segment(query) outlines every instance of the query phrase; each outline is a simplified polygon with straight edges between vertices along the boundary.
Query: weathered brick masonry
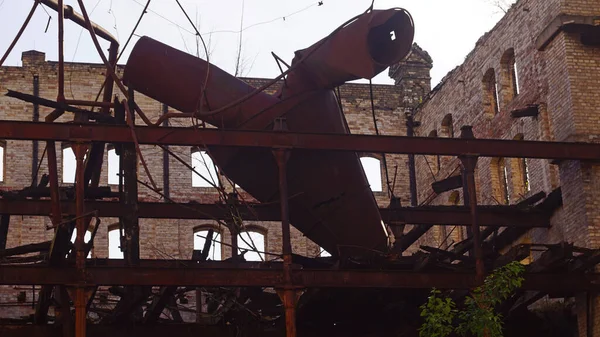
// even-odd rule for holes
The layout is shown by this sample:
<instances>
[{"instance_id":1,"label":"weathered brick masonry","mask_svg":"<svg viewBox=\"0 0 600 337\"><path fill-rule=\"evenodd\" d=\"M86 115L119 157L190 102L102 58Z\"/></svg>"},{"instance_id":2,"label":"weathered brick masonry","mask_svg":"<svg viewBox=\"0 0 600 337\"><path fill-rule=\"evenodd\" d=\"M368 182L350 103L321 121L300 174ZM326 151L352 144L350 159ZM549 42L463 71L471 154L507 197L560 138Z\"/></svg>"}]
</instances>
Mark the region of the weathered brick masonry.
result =
<instances>
[{"instance_id":1,"label":"weathered brick masonry","mask_svg":"<svg viewBox=\"0 0 600 337\"><path fill-rule=\"evenodd\" d=\"M140 243L141 257L148 259L189 259L192 255L194 230L200 226L215 227L218 223L211 221L140 219ZM44 53L33 51L23 52L21 67L0 67L0 91L4 93L8 89L33 94L34 77L39 83L39 97L53 99L57 94L57 62L46 62ZM33 142L8 140L5 144L5 174L0 186L3 190L20 189L30 185L32 177L32 164L41 158L45 143L40 141L38 158L32 158ZM403 96L399 87L391 85L372 85L375 112L379 133L383 135L405 135L404 110L399 106ZM375 134L369 86L365 84L346 84L339 88L343 109L352 133L363 134ZM104 67L98 64L66 63L65 67L66 93L68 99L94 100L104 78ZM192 187L192 172L174 158L169 157L169 170L170 198L178 202L191 202L210 203L218 201L219 196L215 189L208 187ZM12 217L10 227L7 248L49 240L53 237L49 219L44 217ZM409 200L406 156L396 155L386 155L390 183L395 180L395 185L391 187L405 205ZM0 118L7 120L32 121L33 105L0 95ZM277 222L246 221L245 225L265 235L266 252L277 253L281 252L281 225ZM141 146L142 153L157 186L163 187L163 150L153 146ZM115 218L104 218L94 241L92 258L108 258L108 233L119 220ZM292 229L293 253L309 256L318 256L319 247L296 230ZM163 113L162 104L138 94L135 99L145 113L154 121ZM373 193L381 207L389 203L385 173L381 164L382 191ZM18 317L31 313L31 307L17 305L18 310L7 311L0 308L3 317ZM7 288L0 288L0 303L15 303L18 293ZM159 195L140 184L139 195L141 200L152 201L162 201ZM191 151L189 147L171 146L170 149L191 165ZM60 182L62 175L63 147L68 144L56 144ZM108 158L105 152L103 169L100 182L102 186L108 186L107 164ZM174 126L188 126L191 122L186 119L171 119L170 124ZM248 78L247 82L257 88L268 79ZM227 229L219 227L225 244L231 244L231 239ZM40 107L39 120L43 121L51 109ZM141 181L150 181L140 164L138 170ZM231 249L227 245L222 246L223 258L231 257ZM39 176L47 172L46 160L42 160ZM72 120L72 116L67 113L57 121L66 122ZM31 288L26 293L26 301L31 303L32 293ZM382 159L382 154L360 154ZM232 190L231 186L221 177L228 190ZM242 192L244 198L251 200L250 196ZM117 185L110 185L113 190L117 192ZM138 119L137 124L144 123Z\"/></svg>"},{"instance_id":2,"label":"weathered brick masonry","mask_svg":"<svg viewBox=\"0 0 600 337\"><path fill-rule=\"evenodd\" d=\"M422 136L458 137L462 125L472 125L476 138L484 138L599 142L600 133L600 47L582 44L582 34L576 31L560 30L553 36L546 34L552 21L560 15L571 15L597 25L600 14L600 2L596 0L519 0L492 30L481 37L473 51L466 57L465 62L447 75L416 111L416 119L422 123L417 132ZM583 247L596 248L600 245L600 164L572 161L552 163L546 160L523 160L504 158L479 158L476 174L479 202L484 204L515 203L537 192L544 191L548 193L561 186L564 205L551 217L552 228L531 230L521 238L520 242L551 243L567 241ZM417 160L417 175L420 201L432 194L430 183L460 172L457 158L430 156L419 156ZM579 300L576 305L580 336L586 335L585 301ZM539 115L532 117L512 118L511 111L525 108L530 105L538 105ZM434 228L421 241L442 245L446 233ZM434 198L433 204L451 204L457 202L456 192L446 192ZM600 315L596 309L593 336L600 336ZM450 240L461 240L463 233L452 233ZM540 48L539 41L546 39L546 48Z\"/></svg>"}]
</instances>

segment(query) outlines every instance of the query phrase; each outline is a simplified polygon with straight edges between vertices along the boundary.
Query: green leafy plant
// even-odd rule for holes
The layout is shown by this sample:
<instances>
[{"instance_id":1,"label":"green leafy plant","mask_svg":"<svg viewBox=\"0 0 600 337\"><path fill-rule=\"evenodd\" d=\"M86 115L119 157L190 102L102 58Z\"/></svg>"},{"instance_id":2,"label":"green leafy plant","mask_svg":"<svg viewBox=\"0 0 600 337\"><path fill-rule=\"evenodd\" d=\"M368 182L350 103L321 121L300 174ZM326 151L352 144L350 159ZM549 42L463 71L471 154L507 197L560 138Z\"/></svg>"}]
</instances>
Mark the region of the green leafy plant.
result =
<instances>
[{"instance_id":1,"label":"green leafy plant","mask_svg":"<svg viewBox=\"0 0 600 337\"><path fill-rule=\"evenodd\" d=\"M421 312L424 322L419 331L419 337L445 337L454 332L461 336L471 335L477 337L502 337L502 315L495 312L495 307L511 296L522 285L523 279L524 266L518 262L513 262L496 270L486 278L483 285L474 289L469 296L465 299L464 306L461 310L456 310L456 304L449 298L441 297L441 291L433 289L426 303L420 306Z\"/></svg>"},{"instance_id":2,"label":"green leafy plant","mask_svg":"<svg viewBox=\"0 0 600 337\"><path fill-rule=\"evenodd\" d=\"M446 337L455 329L452 325L456 314L455 303L449 298L440 298L441 292L434 288L431 292L427 302L420 306L421 314L425 321L419 330L419 336L436 337Z\"/></svg>"}]
</instances>

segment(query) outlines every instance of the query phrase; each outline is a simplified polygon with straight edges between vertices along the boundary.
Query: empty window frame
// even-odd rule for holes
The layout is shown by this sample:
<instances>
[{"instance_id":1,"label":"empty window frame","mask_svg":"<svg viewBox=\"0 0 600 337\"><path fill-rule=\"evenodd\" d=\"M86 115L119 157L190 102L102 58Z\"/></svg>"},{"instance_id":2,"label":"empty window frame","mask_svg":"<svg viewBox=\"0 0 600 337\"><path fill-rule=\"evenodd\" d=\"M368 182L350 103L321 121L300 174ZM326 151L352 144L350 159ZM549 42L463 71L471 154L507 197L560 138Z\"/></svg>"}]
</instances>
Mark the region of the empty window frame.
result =
<instances>
[{"instance_id":1,"label":"empty window frame","mask_svg":"<svg viewBox=\"0 0 600 337\"><path fill-rule=\"evenodd\" d=\"M449 138L453 138L454 136L453 123L453 119L451 114L448 114L444 116L444 117L441 124L441 136L444 137Z\"/></svg>"},{"instance_id":2,"label":"empty window frame","mask_svg":"<svg viewBox=\"0 0 600 337\"><path fill-rule=\"evenodd\" d=\"M439 173L441 165L441 160L439 155L424 155L428 169L432 175L436 175ZM432 130L428 135L428 137L437 138L438 136L437 130Z\"/></svg>"},{"instance_id":3,"label":"empty window frame","mask_svg":"<svg viewBox=\"0 0 600 337\"><path fill-rule=\"evenodd\" d=\"M191 165L196 172L192 171L192 187L214 187L219 186L219 181L214 163L206 151L201 150L197 148L193 148L191 151Z\"/></svg>"},{"instance_id":4,"label":"empty window frame","mask_svg":"<svg viewBox=\"0 0 600 337\"><path fill-rule=\"evenodd\" d=\"M220 232L216 229L208 226L202 226L194 229L193 246L195 250L203 250L209 230L212 229L213 233L212 240L210 245L207 259L218 261L222 260L222 251L221 236Z\"/></svg>"},{"instance_id":5,"label":"empty window frame","mask_svg":"<svg viewBox=\"0 0 600 337\"><path fill-rule=\"evenodd\" d=\"M248 230L243 232L238 235L238 245L239 253L246 251L244 257L246 261L264 261L265 259L264 253L266 249L265 240L265 235L259 231L253 230Z\"/></svg>"},{"instance_id":6,"label":"empty window frame","mask_svg":"<svg viewBox=\"0 0 600 337\"><path fill-rule=\"evenodd\" d=\"M62 145L62 183L75 183L76 169L77 164L75 155L70 145Z\"/></svg>"},{"instance_id":7,"label":"empty window frame","mask_svg":"<svg viewBox=\"0 0 600 337\"><path fill-rule=\"evenodd\" d=\"M375 192L382 192L382 183L381 162L379 159L372 157L364 156L359 158L368 182L372 191Z\"/></svg>"},{"instance_id":8,"label":"empty window frame","mask_svg":"<svg viewBox=\"0 0 600 337\"><path fill-rule=\"evenodd\" d=\"M515 54L513 48L506 50L501 59L501 97L503 101L504 106L510 102L518 95L520 90L519 85L518 75Z\"/></svg>"},{"instance_id":9,"label":"empty window frame","mask_svg":"<svg viewBox=\"0 0 600 337\"><path fill-rule=\"evenodd\" d=\"M526 158L511 158L511 178L513 190L516 195L515 197L520 198L527 194L531 189L529 178L529 170L528 163ZM519 134L512 139L516 140L524 140L523 134Z\"/></svg>"},{"instance_id":10,"label":"empty window frame","mask_svg":"<svg viewBox=\"0 0 600 337\"><path fill-rule=\"evenodd\" d=\"M124 257L122 250L121 252L120 232L119 228L115 226L116 227L110 227L108 233L108 259L123 259Z\"/></svg>"},{"instance_id":11,"label":"empty window frame","mask_svg":"<svg viewBox=\"0 0 600 337\"><path fill-rule=\"evenodd\" d=\"M86 231L84 235L84 241L87 245L91 239L91 233L90 231ZM71 240L70 240L72 244L75 244L75 242L77 235L77 228L74 228L72 235ZM87 258L91 258L91 249L89 253L88 252Z\"/></svg>"},{"instance_id":12,"label":"empty window frame","mask_svg":"<svg viewBox=\"0 0 600 337\"><path fill-rule=\"evenodd\" d=\"M109 147L107 153L107 177L109 185L119 185L119 162L120 157L118 156L114 147Z\"/></svg>"},{"instance_id":13,"label":"empty window frame","mask_svg":"<svg viewBox=\"0 0 600 337\"><path fill-rule=\"evenodd\" d=\"M504 158L493 158L491 162L491 172L492 182L493 196L496 201L500 204L509 204L510 200L510 196L508 186L508 174L507 169Z\"/></svg>"},{"instance_id":14,"label":"empty window frame","mask_svg":"<svg viewBox=\"0 0 600 337\"><path fill-rule=\"evenodd\" d=\"M4 182L5 180L5 170L6 156L5 158L6 152L6 141L2 140L0 140L0 182Z\"/></svg>"},{"instance_id":15,"label":"empty window frame","mask_svg":"<svg viewBox=\"0 0 600 337\"><path fill-rule=\"evenodd\" d=\"M500 109L497 90L498 88L494 68L488 69L483 78L482 84L483 90L483 105L485 114L490 117L494 116L498 113Z\"/></svg>"}]
</instances>

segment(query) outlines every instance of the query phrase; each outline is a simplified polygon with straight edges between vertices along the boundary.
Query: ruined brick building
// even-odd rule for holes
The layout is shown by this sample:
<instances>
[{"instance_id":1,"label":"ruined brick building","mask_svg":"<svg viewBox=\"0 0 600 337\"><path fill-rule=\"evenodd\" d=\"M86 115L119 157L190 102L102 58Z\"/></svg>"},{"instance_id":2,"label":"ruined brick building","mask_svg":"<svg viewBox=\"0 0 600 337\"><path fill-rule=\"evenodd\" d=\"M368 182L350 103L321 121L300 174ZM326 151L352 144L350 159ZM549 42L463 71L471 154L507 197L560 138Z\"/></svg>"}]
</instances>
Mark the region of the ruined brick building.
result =
<instances>
[{"instance_id":1,"label":"ruined brick building","mask_svg":"<svg viewBox=\"0 0 600 337\"><path fill-rule=\"evenodd\" d=\"M141 183L139 189L140 201L154 202L215 203L222 199L218 191L211 183L223 185L227 192L233 192L233 185L215 169L205 149L170 146L169 150L185 162L188 166L169 155L159 147L142 146L142 153L153 180L161 189L158 193L149 188L150 181L141 164L138 168ZM414 85L420 94L429 90L431 61L426 53L415 45L415 52L411 57L415 69L425 69L420 78L398 79L402 83L407 82L407 90L393 85L372 85L373 108L369 86L364 84L347 84L339 87L339 95L349 127L353 133L376 134L374 118L377 122L377 132L382 135L405 135L404 108L398 104L402 99L402 90L411 91ZM223 244L214 243L210 258L214 260L231 258L231 233L216 221L148 219L140 219L141 257L149 259L190 259L194 249L200 249L205 241L197 235L206 235L208 229L214 229L218 234L215 239ZM18 190L29 186L48 171L43 159L44 145L26 141L2 141L3 166L1 187L3 191ZM56 62L46 61L44 52L29 51L22 53L22 67L3 67L0 71L0 88L32 93L41 97L52 97L56 92ZM363 153L360 158L368 171L372 191L381 207L389 206L391 191L404 205L409 203L408 177L404 174L407 166L406 155L386 154L387 176L385 172L382 153ZM244 225L250 236L240 239L240 247L249 248L251 240L262 253L248 252L245 258L252 261L273 260L281 251L281 224L277 221L244 220ZM94 99L104 79L105 68L98 64L66 63L67 92L74 98ZM48 217L20 217L11 221L11 231L6 244L7 248L51 240L53 236ZM94 239L94 245L90 254L91 258L123 258L119 247L119 227L117 218L103 218ZM2 119L27 121L44 119L53 109L20 102L6 97L0 97L0 108L3 112ZM75 174L74 155L69 143L56 143L62 187L73 186ZM113 147L108 147L99 186L109 187L114 193L118 192L118 158ZM298 231L292 230L294 253L310 257L329 255ZM154 121L170 109L160 103L140 95L136 100ZM14 303L18 292L8 291L3 298L9 303ZM248 83L257 87L265 83L267 79L247 78ZM32 309L10 310L9 316L19 317ZM174 126L190 125L188 120L170 120ZM252 197L242 191L238 191L241 200L252 201ZM26 301L32 301L31 289L26 290ZM71 116L63 116L61 121L67 121ZM199 174L194 174L189 166L196 169ZM211 181L204 181L201 175Z\"/></svg>"},{"instance_id":2,"label":"ruined brick building","mask_svg":"<svg viewBox=\"0 0 600 337\"><path fill-rule=\"evenodd\" d=\"M393 85L345 84L339 88L338 95L351 133L454 138L468 132L462 126L471 126L475 138L553 141L578 141L600 143L600 29L600 0L519 0L491 31L482 36L471 53L435 87L431 89L429 72L435 61L416 44L406 60L390 68L389 75L396 81ZM481 157L476 167L477 201L484 205L515 205L541 192L563 199L552 208L551 228L483 231L489 245L503 254L517 244L553 244L569 242L581 247L593 249L600 247L600 164L578 161L553 162L543 159L491 158ZM388 207L393 196L403 205L462 205L464 193L459 187L436 193L431 184L461 174L460 159L451 156L360 153L360 157L371 188L380 207ZM190 170L189 165L229 193L236 188L214 168L205 149L175 146L167 148L182 159L184 164L159 147L142 146L142 152L151 177L140 167L139 200L148 202L213 203L223 198L217 190ZM231 258L232 233L215 221L140 219L140 254L147 259L191 259L193 251L201 249L204 241L200 236L213 229L222 243L214 243L210 255L215 260ZM7 140L0 143L0 191L19 190L36 183L47 170L44 159L44 142ZM56 63L45 60L44 52L28 51L22 54L22 66L0 68L0 92L10 89L49 99L56 96ZM245 239L250 239L261 253L246 252L247 260L272 260L281 252L281 227L279 222L244 218L244 228L239 246L244 248ZM104 66L95 64L66 63L66 93L73 99L94 100L104 80ZM51 220L39 216L12 217L6 248L52 240ZM600 336L600 298L583 294L571 294L578 336ZM469 236L465 226L430 226L422 230L424 234L404 254L415 253L421 245L453 250ZM28 287L1 286L0 291L0 317L17 318L31 314L37 291ZM103 218L95 237L90 259L120 258L118 218ZM2 96L0 100L0 120L41 121L53 110ZM64 187L72 186L74 174L74 156L68 143L56 143L60 175ZM116 193L119 180L114 167L119 161L113 146L105 154L100 183ZM312 257L326 254L299 231L292 230L294 254ZM140 95L136 101L153 121L169 111L169 107ZM419 226L389 228L397 239ZM248 78L246 82L258 88L266 79ZM191 121L174 119L171 125L188 126ZM239 190L239 199L251 201L253 197ZM540 256L532 252L523 262L530 263ZM160 188L159 194L148 187L152 181ZM186 321L193 321L194 315L183 314ZM196 303L196 298L188 298L185 303ZM542 308L547 298L537 302ZM416 167L411 175L411 162Z\"/></svg>"}]
</instances>

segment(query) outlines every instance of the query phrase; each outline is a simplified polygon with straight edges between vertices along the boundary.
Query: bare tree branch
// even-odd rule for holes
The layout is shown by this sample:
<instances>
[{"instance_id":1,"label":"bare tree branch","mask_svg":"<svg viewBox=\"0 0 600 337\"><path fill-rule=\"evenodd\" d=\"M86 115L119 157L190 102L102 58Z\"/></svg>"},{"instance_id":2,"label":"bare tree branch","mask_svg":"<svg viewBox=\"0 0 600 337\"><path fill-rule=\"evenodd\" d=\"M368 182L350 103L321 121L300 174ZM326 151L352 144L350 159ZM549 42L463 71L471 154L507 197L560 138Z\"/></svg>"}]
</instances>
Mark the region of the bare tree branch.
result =
<instances>
[{"instance_id":1,"label":"bare tree branch","mask_svg":"<svg viewBox=\"0 0 600 337\"><path fill-rule=\"evenodd\" d=\"M502 12L502 13L506 14L510 7L517 1L513 0L485 0L486 2Z\"/></svg>"}]
</instances>

